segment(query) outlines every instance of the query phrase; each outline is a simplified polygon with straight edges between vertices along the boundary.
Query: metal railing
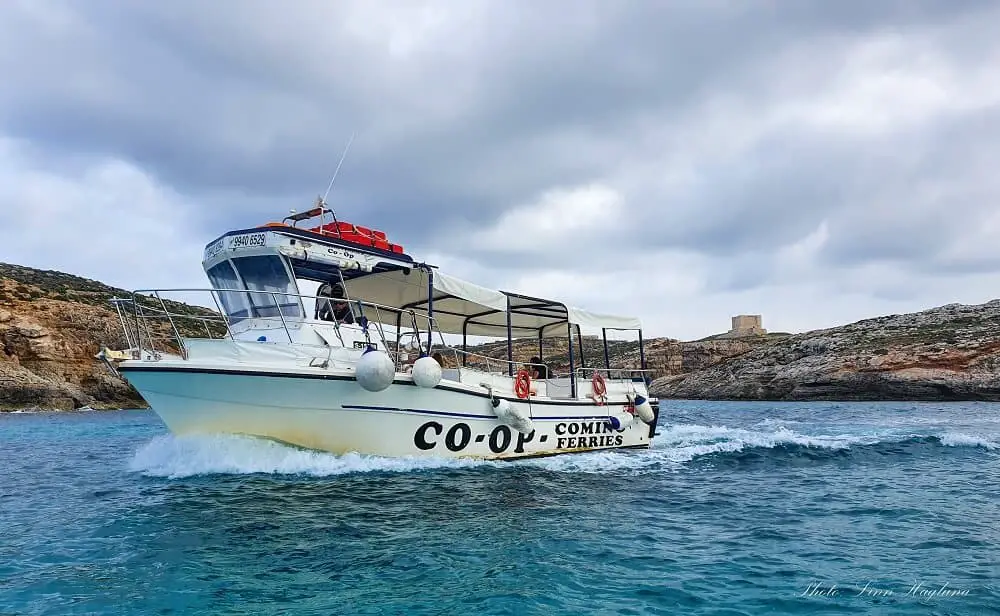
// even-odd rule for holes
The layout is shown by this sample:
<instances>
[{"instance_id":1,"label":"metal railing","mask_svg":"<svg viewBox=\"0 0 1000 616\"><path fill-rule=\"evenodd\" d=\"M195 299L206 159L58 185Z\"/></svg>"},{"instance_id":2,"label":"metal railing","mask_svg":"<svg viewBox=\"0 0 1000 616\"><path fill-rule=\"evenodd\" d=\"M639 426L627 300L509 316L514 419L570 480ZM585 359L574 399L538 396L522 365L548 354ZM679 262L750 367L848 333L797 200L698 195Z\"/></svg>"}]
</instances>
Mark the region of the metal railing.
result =
<instances>
[{"instance_id":1,"label":"metal railing","mask_svg":"<svg viewBox=\"0 0 1000 616\"><path fill-rule=\"evenodd\" d=\"M650 369L616 368L599 367L576 367L573 372L581 377L586 378L585 374L601 373L606 379L613 380L632 380L636 378L644 378L648 375L655 374L656 370Z\"/></svg>"},{"instance_id":2,"label":"metal railing","mask_svg":"<svg viewBox=\"0 0 1000 616\"><path fill-rule=\"evenodd\" d=\"M332 325L340 344L347 348L341 328L350 324L337 320L332 321L309 318L303 300L348 305L354 323L369 344L374 338L382 343L382 347L400 366L399 340L404 337L411 337L422 352L428 352L422 339L428 331L440 333L435 318L415 309L404 309L359 299L338 299L324 296L274 291L224 288L175 288L171 289L143 289L134 291L131 298L112 298L128 347L157 353L170 352L186 357L184 339L201 338L202 331L208 339L235 339L242 331L239 326L243 322L274 323L289 343L297 342L293 332L305 323ZM187 304L169 299L168 295L209 294L215 309ZM247 297L249 301L241 301L240 312L233 315L222 309L227 294ZM390 314L401 325L392 332L387 332ZM262 295L270 301L260 303L255 298ZM404 324L411 331L403 331Z\"/></svg>"},{"instance_id":3,"label":"metal railing","mask_svg":"<svg viewBox=\"0 0 1000 616\"><path fill-rule=\"evenodd\" d=\"M508 360L461 349L448 344L434 317L422 311L395 307L359 299L336 299L324 296L274 291L221 288L136 289L130 298L115 298L111 300L117 312L126 342L137 359L144 351L155 358L166 352L187 358L185 339L234 339L246 331L239 328L240 323L271 323L282 332L289 343L297 343L293 332L304 324L332 326L342 347L347 348L341 329L345 323L309 318L303 300L348 304L355 323L370 345L373 335L394 361L397 371L405 372L419 356L440 353L442 368L468 369L506 377L522 368L544 367L548 379L570 378L578 381L588 373L599 371L609 379L630 380L654 371L625 368L577 367L570 373L555 374L547 364ZM209 294L215 309L169 299L166 295L196 294ZM245 297L240 306L247 314L227 315L223 293ZM388 314L397 324L388 331ZM260 295L270 300L262 304L255 301Z\"/></svg>"},{"instance_id":4,"label":"metal railing","mask_svg":"<svg viewBox=\"0 0 1000 616\"><path fill-rule=\"evenodd\" d=\"M516 373L519 369L532 367L547 368L546 364L517 361L510 361L506 359L498 358L466 351L443 343L439 346L432 347L432 353L441 353L442 358L448 356L453 357L453 361L448 361L441 365L446 368L475 370L492 374L507 376L512 373Z\"/></svg>"},{"instance_id":5,"label":"metal railing","mask_svg":"<svg viewBox=\"0 0 1000 616\"><path fill-rule=\"evenodd\" d=\"M136 352L146 351L158 356L161 352L183 354L183 345L184 333L189 338L194 337L195 330L199 331L203 328L208 339L223 338L228 332L228 322L223 314L203 314L179 312L171 312L166 302L159 296L136 298L134 294L132 298L114 298L110 300L115 307L128 347Z\"/></svg>"},{"instance_id":6,"label":"metal railing","mask_svg":"<svg viewBox=\"0 0 1000 616\"><path fill-rule=\"evenodd\" d=\"M547 375L542 381L563 378L574 378L578 381L582 381L586 374L602 373L608 381L619 381L630 382L637 378L643 378L647 375L655 374L655 370L647 369L592 367L577 367L571 372L564 372L558 373L551 370L549 364L509 360L475 353L450 346L441 337L441 345L436 352L442 352L442 358L446 354L454 357L454 366L442 364L446 368L455 367L461 373L462 368L469 368L496 375L507 376L521 369L543 368ZM478 366L485 366L484 370Z\"/></svg>"}]
</instances>

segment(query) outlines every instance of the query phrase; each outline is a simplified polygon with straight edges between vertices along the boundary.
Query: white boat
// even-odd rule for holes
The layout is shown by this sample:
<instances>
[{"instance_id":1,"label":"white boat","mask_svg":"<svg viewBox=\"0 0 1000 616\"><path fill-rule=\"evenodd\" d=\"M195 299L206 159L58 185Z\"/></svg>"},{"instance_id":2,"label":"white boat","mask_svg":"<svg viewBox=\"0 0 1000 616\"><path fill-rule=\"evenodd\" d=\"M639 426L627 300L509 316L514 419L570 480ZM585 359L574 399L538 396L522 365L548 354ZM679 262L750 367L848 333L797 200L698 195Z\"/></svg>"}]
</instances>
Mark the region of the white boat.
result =
<instances>
[{"instance_id":1,"label":"white boat","mask_svg":"<svg viewBox=\"0 0 1000 616\"><path fill-rule=\"evenodd\" d=\"M636 318L597 314L550 300L490 289L448 275L432 265L416 261L382 233L336 220L335 213L319 201L316 208L259 227L228 232L205 247L203 265L213 288L145 290L115 300L129 348L99 354L113 370L131 382L174 434L230 434L249 435L338 454L353 452L383 456L427 456L505 459L595 450L650 447L659 408L649 397L641 324ZM608 330L636 330L639 342L640 366L610 366L607 337ZM568 369L562 374L548 374L542 342L553 337L569 338ZM468 336L506 339L508 357L500 359L469 352ZM582 357L582 328L602 331L604 361ZM338 284L346 297L335 306L328 297L300 293L300 283ZM531 365L513 361L513 339L537 340L539 361ZM194 314L171 299L217 308ZM345 320L330 321L330 308Z\"/></svg>"}]
</instances>

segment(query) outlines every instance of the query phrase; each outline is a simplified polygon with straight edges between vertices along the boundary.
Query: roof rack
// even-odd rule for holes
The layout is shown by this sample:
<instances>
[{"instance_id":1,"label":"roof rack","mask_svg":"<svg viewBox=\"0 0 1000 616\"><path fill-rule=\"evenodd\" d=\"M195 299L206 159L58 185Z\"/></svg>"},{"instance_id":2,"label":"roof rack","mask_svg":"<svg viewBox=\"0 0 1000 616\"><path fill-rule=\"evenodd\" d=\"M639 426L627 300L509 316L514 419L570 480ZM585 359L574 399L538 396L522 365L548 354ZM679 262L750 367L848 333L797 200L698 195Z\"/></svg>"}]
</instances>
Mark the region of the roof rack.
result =
<instances>
[{"instance_id":1,"label":"roof rack","mask_svg":"<svg viewBox=\"0 0 1000 616\"><path fill-rule=\"evenodd\" d=\"M288 221L292 221L295 223L322 215L328 212L332 213L331 209L321 206L302 212L293 214L284 218L283 222Z\"/></svg>"}]
</instances>

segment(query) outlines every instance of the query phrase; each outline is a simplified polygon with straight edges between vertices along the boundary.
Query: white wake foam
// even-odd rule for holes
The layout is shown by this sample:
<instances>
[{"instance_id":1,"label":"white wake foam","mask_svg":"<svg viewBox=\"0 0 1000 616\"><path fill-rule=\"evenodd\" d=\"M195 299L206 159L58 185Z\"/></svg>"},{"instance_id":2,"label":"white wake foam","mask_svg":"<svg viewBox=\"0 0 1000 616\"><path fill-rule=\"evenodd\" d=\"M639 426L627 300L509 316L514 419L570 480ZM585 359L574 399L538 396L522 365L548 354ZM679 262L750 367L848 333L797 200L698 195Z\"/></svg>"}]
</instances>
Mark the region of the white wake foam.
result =
<instances>
[{"instance_id":1,"label":"white wake foam","mask_svg":"<svg viewBox=\"0 0 1000 616\"><path fill-rule=\"evenodd\" d=\"M779 424L773 430L767 431L749 430L724 426L674 425L660 431L654 442L654 450L662 449L667 452L670 459L676 462L687 462L697 457L716 453L731 453L753 448L773 448L783 445L793 444L807 447L833 449L844 449L854 445L862 445L876 443L881 439L875 435L805 435L789 429Z\"/></svg>"},{"instance_id":2,"label":"white wake foam","mask_svg":"<svg viewBox=\"0 0 1000 616\"><path fill-rule=\"evenodd\" d=\"M974 435L958 432L946 432L939 437L943 445L954 447L981 447L991 451L1000 450L1000 443L985 436L981 435Z\"/></svg>"},{"instance_id":3,"label":"white wake foam","mask_svg":"<svg viewBox=\"0 0 1000 616\"><path fill-rule=\"evenodd\" d=\"M253 474L260 473L317 476L328 476L362 472L408 472L422 469L467 467L487 463L471 460L417 457L409 458L391 458L354 454L338 455L295 448L264 439L249 437L220 435L176 437L170 434L155 438L137 451L129 465L130 470L150 476L173 478L215 474Z\"/></svg>"},{"instance_id":4,"label":"white wake foam","mask_svg":"<svg viewBox=\"0 0 1000 616\"><path fill-rule=\"evenodd\" d=\"M778 424L772 429L759 430L690 424L678 424L660 428L651 449L606 451L565 455L509 462L425 457L393 458L355 454L337 455L289 447L269 440L237 436L159 436L140 448L129 463L130 470L157 477L177 478L214 474L270 474L324 476L371 472L410 472L433 469L487 467L502 469L528 466L554 472L603 474L610 473L631 474L677 470L685 463L703 456L739 452L755 448L769 449L789 445L835 450L884 442L897 442L922 435L879 432L863 434L805 435ZM986 436L951 431L936 435L943 445L955 447L981 447L991 451L1000 450L1000 443Z\"/></svg>"}]
</instances>

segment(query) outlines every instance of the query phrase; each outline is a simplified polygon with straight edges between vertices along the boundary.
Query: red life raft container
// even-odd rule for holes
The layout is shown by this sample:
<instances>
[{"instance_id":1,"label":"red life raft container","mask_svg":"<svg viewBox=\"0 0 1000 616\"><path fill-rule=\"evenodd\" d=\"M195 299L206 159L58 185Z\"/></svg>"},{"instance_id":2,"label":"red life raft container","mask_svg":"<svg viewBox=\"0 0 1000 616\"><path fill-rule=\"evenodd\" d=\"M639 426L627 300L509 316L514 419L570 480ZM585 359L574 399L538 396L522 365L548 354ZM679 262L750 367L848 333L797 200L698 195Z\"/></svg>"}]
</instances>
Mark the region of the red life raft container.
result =
<instances>
[{"instance_id":1,"label":"red life raft container","mask_svg":"<svg viewBox=\"0 0 1000 616\"><path fill-rule=\"evenodd\" d=\"M309 231L323 235L337 238L341 240L360 245L372 247L398 254L404 253L402 245L393 244L388 241L385 232L345 222L338 221L309 229Z\"/></svg>"}]
</instances>

